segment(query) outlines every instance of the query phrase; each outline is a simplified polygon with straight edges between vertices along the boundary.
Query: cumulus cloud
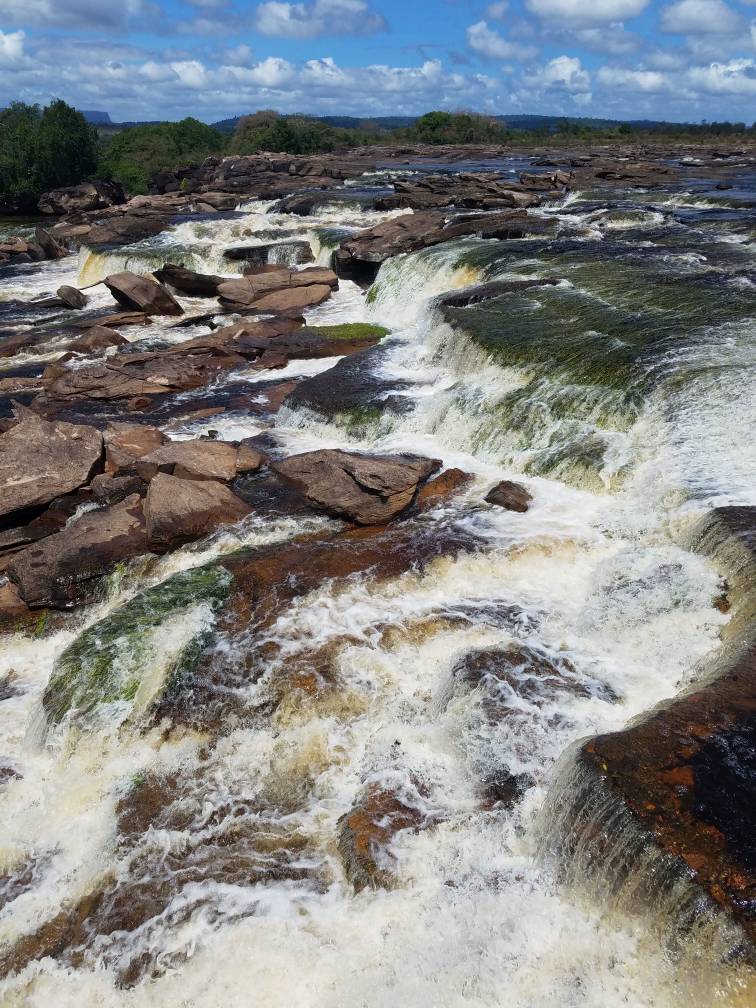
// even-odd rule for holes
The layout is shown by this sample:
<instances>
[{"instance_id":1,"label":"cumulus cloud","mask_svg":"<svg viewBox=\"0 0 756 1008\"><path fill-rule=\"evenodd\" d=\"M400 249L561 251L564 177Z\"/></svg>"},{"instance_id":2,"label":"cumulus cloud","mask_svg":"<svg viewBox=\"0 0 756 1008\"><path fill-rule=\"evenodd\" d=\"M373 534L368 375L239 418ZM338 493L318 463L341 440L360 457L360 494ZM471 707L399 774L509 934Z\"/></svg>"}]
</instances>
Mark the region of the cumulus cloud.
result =
<instances>
[{"instance_id":1,"label":"cumulus cloud","mask_svg":"<svg viewBox=\"0 0 756 1008\"><path fill-rule=\"evenodd\" d=\"M635 70L617 67L603 66L598 69L596 77L599 84L614 89L619 88L636 92L645 92L654 93L669 90L671 85L666 75L657 71L639 69Z\"/></svg>"},{"instance_id":2,"label":"cumulus cloud","mask_svg":"<svg viewBox=\"0 0 756 1008\"><path fill-rule=\"evenodd\" d=\"M526 8L546 23L557 23L577 25L597 25L623 21L635 17L644 11L650 0L595 0L591 3L587 3L583 0L526 0Z\"/></svg>"},{"instance_id":3,"label":"cumulus cloud","mask_svg":"<svg viewBox=\"0 0 756 1008\"><path fill-rule=\"evenodd\" d=\"M495 20L503 20L509 9L508 0L499 0L499 2L490 3L486 10L486 17Z\"/></svg>"},{"instance_id":4,"label":"cumulus cloud","mask_svg":"<svg viewBox=\"0 0 756 1008\"><path fill-rule=\"evenodd\" d=\"M631 32L627 31L622 23L613 23L606 26L579 28L573 30L570 37L574 40L577 46L594 52L611 54L617 56L623 56L637 51L643 45L640 37Z\"/></svg>"},{"instance_id":5,"label":"cumulus cloud","mask_svg":"<svg viewBox=\"0 0 756 1008\"><path fill-rule=\"evenodd\" d=\"M25 33L21 31L6 33L0 30L0 67L7 68L11 68L19 65L24 62L25 57L24 52L24 45Z\"/></svg>"},{"instance_id":6,"label":"cumulus cloud","mask_svg":"<svg viewBox=\"0 0 756 1008\"><path fill-rule=\"evenodd\" d=\"M292 3L269 0L258 6L255 17L256 30L267 36L295 39L307 39L322 35L366 35L386 30L388 26L383 16L372 10L367 0L315 0L311 3Z\"/></svg>"},{"instance_id":7,"label":"cumulus cloud","mask_svg":"<svg viewBox=\"0 0 756 1008\"><path fill-rule=\"evenodd\" d=\"M756 97L756 61L749 58L744 58L731 61L727 63L712 63L707 66L695 67L690 68L686 76L690 84L699 90L710 93L737 96Z\"/></svg>"},{"instance_id":8,"label":"cumulus cloud","mask_svg":"<svg viewBox=\"0 0 756 1008\"><path fill-rule=\"evenodd\" d=\"M470 26L467 30L467 42L471 49L484 59L497 60L506 60L510 59L521 60L532 58L537 54L538 50L533 47L511 43L488 25L487 21L483 20Z\"/></svg>"},{"instance_id":9,"label":"cumulus cloud","mask_svg":"<svg viewBox=\"0 0 756 1008\"><path fill-rule=\"evenodd\" d=\"M590 77L578 58L562 55L552 60L532 74L525 75L524 81L535 90L554 97L568 98L579 104L587 104L592 100Z\"/></svg>"},{"instance_id":10,"label":"cumulus cloud","mask_svg":"<svg viewBox=\"0 0 756 1008\"><path fill-rule=\"evenodd\" d=\"M742 18L722 0L680 0L678 2L666 7L662 11L661 26L663 31L676 34L693 35L721 35L734 34L742 30L743 26Z\"/></svg>"},{"instance_id":11,"label":"cumulus cloud","mask_svg":"<svg viewBox=\"0 0 756 1008\"><path fill-rule=\"evenodd\" d=\"M104 3L100 0L2 0L2 17L6 24L40 27L97 28L107 27L112 28L124 27L129 18L146 12L149 5L141 0L123 0L117 3Z\"/></svg>"}]
</instances>

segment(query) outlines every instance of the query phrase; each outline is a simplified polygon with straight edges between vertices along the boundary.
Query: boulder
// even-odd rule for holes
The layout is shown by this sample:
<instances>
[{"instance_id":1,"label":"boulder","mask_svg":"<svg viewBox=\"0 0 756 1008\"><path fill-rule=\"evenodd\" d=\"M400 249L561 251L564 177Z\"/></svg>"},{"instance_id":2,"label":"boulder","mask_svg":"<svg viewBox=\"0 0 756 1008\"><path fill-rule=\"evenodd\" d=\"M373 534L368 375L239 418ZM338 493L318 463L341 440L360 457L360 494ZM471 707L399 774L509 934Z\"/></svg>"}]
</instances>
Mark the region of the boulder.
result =
<instances>
[{"instance_id":1,"label":"boulder","mask_svg":"<svg viewBox=\"0 0 756 1008\"><path fill-rule=\"evenodd\" d=\"M163 473L158 473L151 481L145 504L147 534L150 545L159 550L163 550L202 538L220 526L235 523L251 512L249 506L221 483L210 480L182 479Z\"/></svg>"},{"instance_id":2,"label":"boulder","mask_svg":"<svg viewBox=\"0 0 756 1008\"><path fill-rule=\"evenodd\" d=\"M188 441L174 441L167 443L136 461L135 466L136 471L142 479L150 480L159 473L168 473L182 479L230 481L237 475L237 461L238 451L233 445L219 441L203 440L192 440Z\"/></svg>"},{"instance_id":3,"label":"boulder","mask_svg":"<svg viewBox=\"0 0 756 1008\"><path fill-rule=\"evenodd\" d=\"M75 309L83 309L87 304L88 300L86 295L76 288L68 285L62 285L56 292L58 297L68 308Z\"/></svg>"},{"instance_id":4,"label":"boulder","mask_svg":"<svg viewBox=\"0 0 756 1008\"><path fill-rule=\"evenodd\" d=\"M497 484L486 496L485 501L511 511L523 513L528 511L530 502L534 499L525 487L518 483L504 480Z\"/></svg>"},{"instance_id":5,"label":"boulder","mask_svg":"<svg viewBox=\"0 0 756 1008\"><path fill-rule=\"evenodd\" d=\"M224 282L224 278L218 276L202 274L190 270L170 263L153 272L153 276L161 283L169 286L187 295L202 297L213 297L217 295L219 285Z\"/></svg>"},{"instance_id":6,"label":"boulder","mask_svg":"<svg viewBox=\"0 0 756 1008\"><path fill-rule=\"evenodd\" d=\"M383 456L355 454L337 450L320 450L295 456L271 464L272 470L303 494L311 505L330 514L350 519L361 525L381 524L390 521L411 504L420 484L441 468L441 461L412 455L387 455Z\"/></svg>"},{"instance_id":7,"label":"boulder","mask_svg":"<svg viewBox=\"0 0 756 1008\"><path fill-rule=\"evenodd\" d=\"M326 285L333 289L338 288L338 279L335 273L327 268L311 267L300 270L291 270L285 267L277 267L266 272L247 275L243 278L223 281L219 286L217 292L223 303L245 306L256 306L263 296L296 288L319 285Z\"/></svg>"},{"instance_id":8,"label":"boulder","mask_svg":"<svg viewBox=\"0 0 756 1008\"><path fill-rule=\"evenodd\" d=\"M108 573L121 561L148 552L144 518L139 496L133 495L114 507L88 512L70 523L61 531L27 547L13 557L6 572L16 585L23 600L32 607L49 606L56 608L66 608L88 599L92 583Z\"/></svg>"},{"instance_id":9,"label":"boulder","mask_svg":"<svg viewBox=\"0 0 756 1008\"><path fill-rule=\"evenodd\" d=\"M149 315L183 315L183 309L163 284L146 275L140 275L127 271L107 276L104 282L117 302L123 307L130 310L141 311Z\"/></svg>"},{"instance_id":10,"label":"boulder","mask_svg":"<svg viewBox=\"0 0 756 1008\"><path fill-rule=\"evenodd\" d=\"M122 186L116 182L98 180L91 182L84 182L78 185L56 189L42 195L36 205L42 213L54 215L63 215L77 212L97 210L125 203L126 199Z\"/></svg>"},{"instance_id":11,"label":"boulder","mask_svg":"<svg viewBox=\"0 0 756 1008\"><path fill-rule=\"evenodd\" d=\"M126 423L111 423L104 433L105 455L108 470L115 474L124 471L133 471L137 460L159 449L169 439L157 428L152 426Z\"/></svg>"},{"instance_id":12,"label":"boulder","mask_svg":"<svg viewBox=\"0 0 756 1008\"><path fill-rule=\"evenodd\" d=\"M147 485L139 476L113 476L107 473L101 473L92 480L89 488L94 500L101 504L113 505L122 501L134 494L143 497L147 490Z\"/></svg>"},{"instance_id":13,"label":"boulder","mask_svg":"<svg viewBox=\"0 0 756 1008\"><path fill-rule=\"evenodd\" d=\"M49 422L26 408L17 406L15 411L19 422L0 436L0 517L41 506L84 485L101 462L103 445L102 435L92 427L60 422Z\"/></svg>"},{"instance_id":14,"label":"boulder","mask_svg":"<svg viewBox=\"0 0 756 1008\"><path fill-rule=\"evenodd\" d=\"M66 257L70 254L68 249L54 238L44 229L39 226L35 226L35 239L36 243L43 251L43 258L48 259L58 259Z\"/></svg>"},{"instance_id":15,"label":"boulder","mask_svg":"<svg viewBox=\"0 0 756 1008\"><path fill-rule=\"evenodd\" d=\"M300 264L313 261L313 254L309 242L302 240L280 242L227 248L223 254L224 258L231 261L240 261L252 263L271 263L278 262L292 264Z\"/></svg>"},{"instance_id":16,"label":"boulder","mask_svg":"<svg viewBox=\"0 0 756 1008\"><path fill-rule=\"evenodd\" d=\"M254 302L251 307L261 312L279 313L296 312L321 304L331 296L333 290L329 285L321 284L316 284L309 286L301 286L279 291L265 295Z\"/></svg>"},{"instance_id":17,"label":"boulder","mask_svg":"<svg viewBox=\"0 0 756 1008\"><path fill-rule=\"evenodd\" d=\"M67 344L67 349L83 353L89 353L100 350L123 345L129 342L126 338L111 328L100 326L94 326L86 330L84 335L73 340Z\"/></svg>"}]
</instances>

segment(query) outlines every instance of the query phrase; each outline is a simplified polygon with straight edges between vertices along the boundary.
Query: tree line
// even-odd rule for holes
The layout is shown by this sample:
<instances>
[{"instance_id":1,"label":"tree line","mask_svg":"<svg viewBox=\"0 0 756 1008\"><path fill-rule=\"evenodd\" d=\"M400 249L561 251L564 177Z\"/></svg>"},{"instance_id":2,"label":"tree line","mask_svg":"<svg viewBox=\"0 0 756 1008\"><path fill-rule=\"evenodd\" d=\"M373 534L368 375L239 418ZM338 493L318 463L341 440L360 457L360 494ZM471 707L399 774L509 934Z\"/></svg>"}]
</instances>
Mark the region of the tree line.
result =
<instances>
[{"instance_id":1,"label":"tree line","mask_svg":"<svg viewBox=\"0 0 756 1008\"><path fill-rule=\"evenodd\" d=\"M297 154L329 153L378 143L495 144L514 146L549 141L591 142L626 141L630 138L698 139L705 136L756 135L756 128L740 123L667 124L650 132L626 123L598 129L565 119L553 129L531 132L512 130L499 119L470 112L432 111L403 128L388 130L369 120L354 128L341 127L304 116L282 115L272 110L263 110L239 119L231 136L195 119L131 126L116 131L88 124L83 115L59 99L44 108L17 102L0 111L0 195L36 197L50 189L77 184L87 179L102 178L117 181L131 194L146 193L156 172L199 163L210 155L249 154L264 151Z\"/></svg>"}]
</instances>

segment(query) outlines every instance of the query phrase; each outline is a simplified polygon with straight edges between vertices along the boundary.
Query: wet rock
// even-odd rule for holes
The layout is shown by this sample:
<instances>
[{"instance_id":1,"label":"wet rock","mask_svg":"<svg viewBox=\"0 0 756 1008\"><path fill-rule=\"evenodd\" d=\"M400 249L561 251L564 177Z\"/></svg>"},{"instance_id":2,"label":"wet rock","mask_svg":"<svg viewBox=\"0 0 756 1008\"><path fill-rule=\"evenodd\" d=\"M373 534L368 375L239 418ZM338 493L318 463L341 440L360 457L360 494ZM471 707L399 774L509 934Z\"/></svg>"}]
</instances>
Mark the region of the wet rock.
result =
<instances>
[{"instance_id":1,"label":"wet rock","mask_svg":"<svg viewBox=\"0 0 756 1008\"><path fill-rule=\"evenodd\" d=\"M330 286L322 284L316 284L309 286L300 286L268 294L261 297L253 303L252 307L262 312L282 313L289 312L298 312L318 305L329 299L333 291Z\"/></svg>"},{"instance_id":2,"label":"wet rock","mask_svg":"<svg viewBox=\"0 0 756 1008\"><path fill-rule=\"evenodd\" d=\"M168 263L152 274L160 282L190 296L209 297L217 296L218 288L224 281L223 277L198 273L177 265Z\"/></svg>"},{"instance_id":3,"label":"wet rock","mask_svg":"<svg viewBox=\"0 0 756 1008\"><path fill-rule=\"evenodd\" d=\"M95 327L102 328L113 328L127 327L131 325L148 326L152 324L152 320L150 316L141 312L122 312L118 313L110 313L100 316L98 316L86 323L81 325L81 328L90 329Z\"/></svg>"},{"instance_id":4,"label":"wet rock","mask_svg":"<svg viewBox=\"0 0 756 1008\"><path fill-rule=\"evenodd\" d=\"M115 477L106 473L95 476L90 485L90 489L93 498L98 504L112 505L118 503L135 494L142 497L147 493L147 483L137 476L123 476Z\"/></svg>"},{"instance_id":5,"label":"wet rock","mask_svg":"<svg viewBox=\"0 0 756 1008\"><path fill-rule=\"evenodd\" d=\"M151 480L159 472L174 475L180 479L230 481L237 475L237 462L238 450L232 445L219 441L203 440L172 441L137 460L135 464L136 472L145 480Z\"/></svg>"},{"instance_id":6,"label":"wet rock","mask_svg":"<svg viewBox=\"0 0 756 1008\"><path fill-rule=\"evenodd\" d=\"M63 285L57 289L57 296L67 307L77 310L86 307L88 300L86 296L78 289L68 285Z\"/></svg>"},{"instance_id":7,"label":"wet rock","mask_svg":"<svg viewBox=\"0 0 756 1008\"><path fill-rule=\"evenodd\" d=\"M167 289L159 282L145 275L140 275L128 272L108 275L103 281L117 302L127 309L141 311L149 315L183 315L183 309Z\"/></svg>"},{"instance_id":8,"label":"wet rock","mask_svg":"<svg viewBox=\"0 0 756 1008\"><path fill-rule=\"evenodd\" d=\"M440 308L446 317L446 309L464 308L532 288L555 286L561 281L554 279L528 279L524 280L492 281L487 283L474 285L445 293L434 300L434 304Z\"/></svg>"},{"instance_id":9,"label":"wet rock","mask_svg":"<svg viewBox=\"0 0 756 1008\"><path fill-rule=\"evenodd\" d=\"M64 258L70 254L68 249L62 244L50 235L50 233L40 226L35 226L35 241L39 245L43 252L43 258L52 260Z\"/></svg>"},{"instance_id":10,"label":"wet rock","mask_svg":"<svg viewBox=\"0 0 756 1008\"><path fill-rule=\"evenodd\" d=\"M271 465L271 469L301 492L313 506L335 515L348 518L362 525L378 524L390 521L411 504L420 484L441 467L441 461L408 455L394 456L359 455L337 450L321 450L291 457Z\"/></svg>"},{"instance_id":11,"label":"wet rock","mask_svg":"<svg viewBox=\"0 0 756 1008\"><path fill-rule=\"evenodd\" d=\"M84 353L92 353L97 351L128 344L129 341L115 330L102 326L93 326L82 336L68 343L66 349Z\"/></svg>"},{"instance_id":12,"label":"wet rock","mask_svg":"<svg viewBox=\"0 0 756 1008\"><path fill-rule=\"evenodd\" d=\"M419 809L405 803L398 794L377 784L369 787L359 802L339 822L339 835L338 846L345 872L355 891L359 892L367 888L391 888L395 880L389 848L397 834L405 830L418 830L424 823L425 817Z\"/></svg>"},{"instance_id":13,"label":"wet rock","mask_svg":"<svg viewBox=\"0 0 756 1008\"><path fill-rule=\"evenodd\" d=\"M97 581L112 570L118 562L149 552L140 498L133 495L114 507L88 512L70 523L61 531L23 550L12 558L6 572L16 585L22 598L31 607L48 606L55 608L66 608L84 601Z\"/></svg>"},{"instance_id":14,"label":"wet rock","mask_svg":"<svg viewBox=\"0 0 756 1008\"><path fill-rule=\"evenodd\" d=\"M274 257L284 255L286 263L301 264L313 261L314 257L309 242L302 240L296 240L255 245L230 247L224 250L223 257L231 261L241 261L251 263L272 263L276 261Z\"/></svg>"},{"instance_id":15,"label":"wet rock","mask_svg":"<svg viewBox=\"0 0 756 1008\"><path fill-rule=\"evenodd\" d=\"M12 582L0 580L0 625L8 617L18 616L27 613L29 608L21 597L17 588ZM10 687L5 685L6 680L1 680L0 685L0 700L17 695Z\"/></svg>"},{"instance_id":16,"label":"wet rock","mask_svg":"<svg viewBox=\"0 0 756 1008\"><path fill-rule=\"evenodd\" d=\"M56 189L42 195L36 205L42 213L61 216L75 212L95 210L125 203L126 199L122 186L116 182L98 180L91 182L85 182L75 186Z\"/></svg>"},{"instance_id":17,"label":"wet rock","mask_svg":"<svg viewBox=\"0 0 756 1008\"><path fill-rule=\"evenodd\" d=\"M218 294L222 303L264 309L260 307L260 300L268 295L296 288L325 285L332 289L338 288L338 280L335 273L328 268L310 267L299 271L281 268L245 276L241 279L225 280L219 285Z\"/></svg>"},{"instance_id":18,"label":"wet rock","mask_svg":"<svg viewBox=\"0 0 756 1008\"><path fill-rule=\"evenodd\" d=\"M136 461L160 448L169 439L157 428L152 426L126 423L111 423L104 433L104 441L107 467L111 473L134 470Z\"/></svg>"},{"instance_id":19,"label":"wet rock","mask_svg":"<svg viewBox=\"0 0 756 1008\"><path fill-rule=\"evenodd\" d=\"M530 502L534 499L524 486L516 482L505 480L497 484L485 497L486 502L493 504L511 511L523 513L528 511Z\"/></svg>"},{"instance_id":20,"label":"wet rock","mask_svg":"<svg viewBox=\"0 0 756 1008\"><path fill-rule=\"evenodd\" d=\"M49 422L26 408L18 406L16 412L18 423L0 436L0 517L43 505L82 486L101 462L103 443L101 434L91 427L55 422Z\"/></svg>"},{"instance_id":21,"label":"wet rock","mask_svg":"<svg viewBox=\"0 0 756 1008\"><path fill-rule=\"evenodd\" d=\"M201 538L223 525L236 523L250 512L249 506L221 483L210 480L181 479L159 472L151 481L145 504L145 514L150 545L159 550L165 549Z\"/></svg>"},{"instance_id":22,"label":"wet rock","mask_svg":"<svg viewBox=\"0 0 756 1008\"><path fill-rule=\"evenodd\" d=\"M421 210L437 207L453 206L484 210L507 208L525 208L538 205L540 200L530 191L498 173L460 173L441 175L425 175L415 178L394 180L394 196L379 197L375 202L376 209L386 210L404 207Z\"/></svg>"},{"instance_id":23,"label":"wet rock","mask_svg":"<svg viewBox=\"0 0 756 1008\"><path fill-rule=\"evenodd\" d=\"M394 218L343 242L334 257L336 272L341 276L374 275L379 265L388 258L439 244L457 238L476 235L485 238L519 238L544 229L548 225L528 216L524 210L514 210L480 215L459 215L449 218L437 211L423 211Z\"/></svg>"},{"instance_id":24,"label":"wet rock","mask_svg":"<svg viewBox=\"0 0 756 1008\"><path fill-rule=\"evenodd\" d=\"M419 510L431 508L443 502L460 490L473 482L474 476L456 468L450 468L441 473L433 479L425 483L419 490L415 499L415 505Z\"/></svg>"}]
</instances>

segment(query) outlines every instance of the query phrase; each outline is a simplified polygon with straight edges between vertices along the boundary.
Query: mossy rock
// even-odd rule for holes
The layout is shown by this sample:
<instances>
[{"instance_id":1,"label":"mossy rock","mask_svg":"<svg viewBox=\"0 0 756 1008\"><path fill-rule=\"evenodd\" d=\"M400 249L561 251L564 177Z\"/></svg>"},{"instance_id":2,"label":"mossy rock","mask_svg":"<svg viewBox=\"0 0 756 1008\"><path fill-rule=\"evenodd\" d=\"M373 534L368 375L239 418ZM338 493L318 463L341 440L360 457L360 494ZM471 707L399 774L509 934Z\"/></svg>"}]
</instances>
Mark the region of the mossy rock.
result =
<instances>
[{"instance_id":1,"label":"mossy rock","mask_svg":"<svg viewBox=\"0 0 756 1008\"><path fill-rule=\"evenodd\" d=\"M65 650L56 663L43 697L43 705L50 723L60 723L70 710L86 715L102 704L133 700L152 657L151 633L171 617L205 603L215 612L228 595L231 575L221 566L207 566L177 574L161 584L142 592L113 613L87 629ZM165 675L163 689L170 688L191 674L211 636L207 629L193 636L173 659Z\"/></svg>"},{"instance_id":2,"label":"mossy rock","mask_svg":"<svg viewBox=\"0 0 756 1008\"><path fill-rule=\"evenodd\" d=\"M379 340L389 334L390 330L382 326L368 323L346 323L344 324L312 326L307 327L313 331L332 341L346 341Z\"/></svg>"}]
</instances>

